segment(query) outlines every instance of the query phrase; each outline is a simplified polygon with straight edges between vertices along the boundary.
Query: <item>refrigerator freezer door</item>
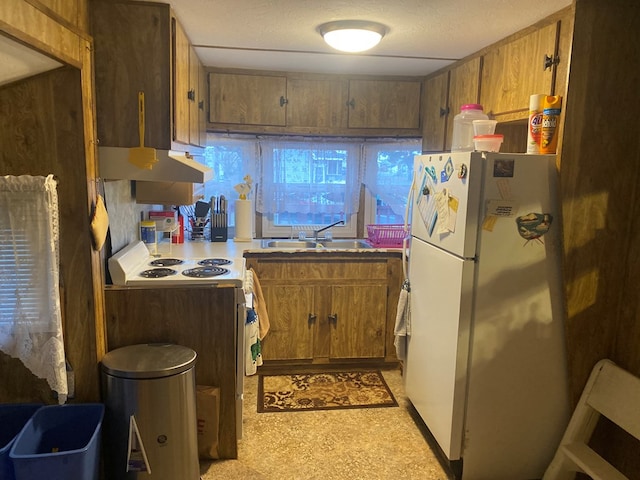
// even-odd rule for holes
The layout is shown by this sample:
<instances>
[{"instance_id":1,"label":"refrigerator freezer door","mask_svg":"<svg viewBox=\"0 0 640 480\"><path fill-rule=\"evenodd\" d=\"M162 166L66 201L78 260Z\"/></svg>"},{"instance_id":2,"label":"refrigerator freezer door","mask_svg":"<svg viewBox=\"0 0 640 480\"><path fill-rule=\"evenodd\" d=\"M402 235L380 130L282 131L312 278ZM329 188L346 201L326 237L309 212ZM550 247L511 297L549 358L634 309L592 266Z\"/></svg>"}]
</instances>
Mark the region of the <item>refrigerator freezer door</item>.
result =
<instances>
[{"instance_id":1,"label":"refrigerator freezer door","mask_svg":"<svg viewBox=\"0 0 640 480\"><path fill-rule=\"evenodd\" d=\"M411 307L411 335L408 339L405 386L407 395L449 460L458 460L461 456L464 422L464 412L466 397L466 379L472 300L472 285L474 273L474 261L462 259L414 238L412 242L410 259Z\"/></svg>"},{"instance_id":2,"label":"refrigerator freezer door","mask_svg":"<svg viewBox=\"0 0 640 480\"><path fill-rule=\"evenodd\" d=\"M480 197L484 162L482 154L475 152L415 156L414 161L414 203L412 211L412 235L448 251L463 258L473 258L476 254L477 224L480 213Z\"/></svg>"}]
</instances>

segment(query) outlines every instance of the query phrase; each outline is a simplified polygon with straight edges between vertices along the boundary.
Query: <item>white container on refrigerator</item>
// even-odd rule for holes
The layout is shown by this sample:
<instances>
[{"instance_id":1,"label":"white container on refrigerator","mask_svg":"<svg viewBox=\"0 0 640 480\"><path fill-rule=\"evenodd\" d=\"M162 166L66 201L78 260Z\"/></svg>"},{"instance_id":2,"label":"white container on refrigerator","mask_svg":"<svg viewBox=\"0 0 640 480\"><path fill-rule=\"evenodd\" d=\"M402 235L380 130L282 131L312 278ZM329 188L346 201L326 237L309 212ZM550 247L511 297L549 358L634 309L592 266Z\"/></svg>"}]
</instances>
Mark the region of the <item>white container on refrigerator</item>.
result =
<instances>
[{"instance_id":1,"label":"white container on refrigerator","mask_svg":"<svg viewBox=\"0 0 640 480\"><path fill-rule=\"evenodd\" d=\"M509 480L541 477L565 428L569 413L560 265L560 210L557 202L555 156L466 152L417 156L415 160L409 276L411 288L411 334L408 338L405 382L407 395L426 424L445 458L465 480Z\"/></svg>"}]
</instances>

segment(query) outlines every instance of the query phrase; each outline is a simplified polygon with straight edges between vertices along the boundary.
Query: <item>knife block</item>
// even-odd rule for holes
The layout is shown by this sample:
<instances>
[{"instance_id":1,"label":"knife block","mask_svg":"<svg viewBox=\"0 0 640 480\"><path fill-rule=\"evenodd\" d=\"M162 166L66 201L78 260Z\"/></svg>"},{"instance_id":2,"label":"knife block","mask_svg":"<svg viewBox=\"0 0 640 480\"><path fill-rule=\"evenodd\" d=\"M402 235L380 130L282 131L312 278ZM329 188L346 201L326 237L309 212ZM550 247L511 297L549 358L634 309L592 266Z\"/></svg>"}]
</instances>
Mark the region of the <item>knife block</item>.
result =
<instances>
[{"instance_id":1,"label":"knife block","mask_svg":"<svg viewBox=\"0 0 640 480\"><path fill-rule=\"evenodd\" d=\"M228 238L228 234L227 213L211 213L211 229L210 242L226 242Z\"/></svg>"},{"instance_id":2,"label":"knife block","mask_svg":"<svg viewBox=\"0 0 640 480\"><path fill-rule=\"evenodd\" d=\"M228 227L213 227L212 225L211 230L211 242L226 242L228 238Z\"/></svg>"}]
</instances>

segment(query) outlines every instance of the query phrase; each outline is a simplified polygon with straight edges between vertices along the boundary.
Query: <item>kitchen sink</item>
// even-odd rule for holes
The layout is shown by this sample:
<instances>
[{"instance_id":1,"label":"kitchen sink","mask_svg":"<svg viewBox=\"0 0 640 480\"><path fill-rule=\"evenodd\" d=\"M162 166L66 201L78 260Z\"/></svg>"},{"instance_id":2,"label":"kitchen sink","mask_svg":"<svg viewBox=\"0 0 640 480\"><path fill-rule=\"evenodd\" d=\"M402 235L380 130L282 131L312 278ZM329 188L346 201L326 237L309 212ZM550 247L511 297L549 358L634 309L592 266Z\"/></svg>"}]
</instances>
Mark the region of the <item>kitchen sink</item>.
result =
<instances>
[{"instance_id":1,"label":"kitchen sink","mask_svg":"<svg viewBox=\"0 0 640 480\"><path fill-rule=\"evenodd\" d=\"M340 240L320 240L317 242L311 240L306 241L282 239L274 240L267 239L262 241L261 248L286 249L311 249L315 248L332 249L369 249L373 247L365 240L354 240L350 239Z\"/></svg>"},{"instance_id":2,"label":"kitchen sink","mask_svg":"<svg viewBox=\"0 0 640 480\"><path fill-rule=\"evenodd\" d=\"M317 243L313 241L285 240L262 240L262 248L275 248L280 249L284 248L299 249L315 248Z\"/></svg>"},{"instance_id":3,"label":"kitchen sink","mask_svg":"<svg viewBox=\"0 0 640 480\"><path fill-rule=\"evenodd\" d=\"M367 249L372 248L368 242L364 240L348 240L341 240L321 241L317 242L323 247L329 249L361 249L365 248Z\"/></svg>"}]
</instances>

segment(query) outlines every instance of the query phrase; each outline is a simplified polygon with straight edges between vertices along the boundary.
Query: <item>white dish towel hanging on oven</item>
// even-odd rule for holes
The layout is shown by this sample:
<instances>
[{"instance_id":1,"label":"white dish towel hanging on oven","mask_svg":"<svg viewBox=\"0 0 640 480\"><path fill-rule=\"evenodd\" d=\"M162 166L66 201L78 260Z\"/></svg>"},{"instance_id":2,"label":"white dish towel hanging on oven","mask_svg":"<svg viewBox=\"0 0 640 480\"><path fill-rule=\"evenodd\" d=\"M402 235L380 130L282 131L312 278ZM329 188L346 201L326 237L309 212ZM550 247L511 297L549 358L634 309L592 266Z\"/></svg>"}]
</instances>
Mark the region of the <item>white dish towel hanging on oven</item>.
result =
<instances>
[{"instance_id":1,"label":"white dish towel hanging on oven","mask_svg":"<svg viewBox=\"0 0 640 480\"><path fill-rule=\"evenodd\" d=\"M245 293L248 297L247 302L247 316L245 326L245 375L251 375L257 374L257 367L262 366L261 343L268 332L270 325L264 297L257 275L253 269L249 269L245 273L244 288Z\"/></svg>"},{"instance_id":2,"label":"white dish towel hanging on oven","mask_svg":"<svg viewBox=\"0 0 640 480\"><path fill-rule=\"evenodd\" d=\"M68 391L61 314L59 283L59 231L57 185L52 175L46 176L0 176L0 258L6 259L0 272L0 350L14 358L18 358L34 375L47 381L52 390L57 391L59 403L65 403Z\"/></svg>"}]
</instances>

